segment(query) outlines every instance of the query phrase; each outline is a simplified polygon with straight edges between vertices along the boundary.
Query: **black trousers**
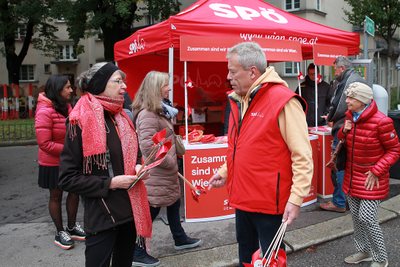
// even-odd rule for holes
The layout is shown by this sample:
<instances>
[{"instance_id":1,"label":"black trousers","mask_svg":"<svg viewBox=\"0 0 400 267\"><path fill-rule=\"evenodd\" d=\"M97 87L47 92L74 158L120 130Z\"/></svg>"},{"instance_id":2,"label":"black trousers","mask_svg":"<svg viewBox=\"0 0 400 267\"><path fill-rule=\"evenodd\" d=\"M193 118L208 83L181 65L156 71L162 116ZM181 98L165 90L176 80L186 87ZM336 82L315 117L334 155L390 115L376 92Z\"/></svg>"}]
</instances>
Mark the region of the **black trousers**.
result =
<instances>
[{"instance_id":1,"label":"black trousers","mask_svg":"<svg viewBox=\"0 0 400 267\"><path fill-rule=\"evenodd\" d=\"M86 236L86 250L85 248L86 267L109 267L111 258L112 258L112 267L131 267L133 258L133 252L136 239L136 229L133 221L118 226L114 228Z\"/></svg>"},{"instance_id":2,"label":"black trousers","mask_svg":"<svg viewBox=\"0 0 400 267\"><path fill-rule=\"evenodd\" d=\"M175 241L180 242L185 241L187 237L185 232L182 226L181 227L180 216L180 200L179 198L176 202L169 206L167 206L167 216L169 227ZM160 207L151 207L150 205L150 211L153 222L155 218L156 218L160 211Z\"/></svg>"},{"instance_id":3,"label":"black trousers","mask_svg":"<svg viewBox=\"0 0 400 267\"><path fill-rule=\"evenodd\" d=\"M265 253L273 239L282 222L283 215L273 215L243 211L236 208L236 236L238 244L239 254L239 266L243 266L243 263L250 263L251 261L252 254L261 246L263 253ZM284 248L283 242L281 247Z\"/></svg>"}]
</instances>

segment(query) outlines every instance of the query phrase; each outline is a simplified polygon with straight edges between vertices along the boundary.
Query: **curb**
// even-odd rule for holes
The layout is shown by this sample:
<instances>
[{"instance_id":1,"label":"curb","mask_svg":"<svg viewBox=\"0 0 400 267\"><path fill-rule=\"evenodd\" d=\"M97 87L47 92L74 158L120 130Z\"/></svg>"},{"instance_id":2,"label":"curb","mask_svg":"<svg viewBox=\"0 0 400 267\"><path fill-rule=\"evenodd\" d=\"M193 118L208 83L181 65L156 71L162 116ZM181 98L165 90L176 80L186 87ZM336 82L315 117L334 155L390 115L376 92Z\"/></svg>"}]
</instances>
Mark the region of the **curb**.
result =
<instances>
[{"instance_id":1,"label":"curb","mask_svg":"<svg viewBox=\"0 0 400 267\"><path fill-rule=\"evenodd\" d=\"M285 236L284 241L287 246L287 253L289 254L312 246L317 245L336 239L352 234L354 231L352 223L351 214L329 220L324 222L287 232ZM198 267L210 266L215 267L232 267L238 265L237 253L238 249L237 244L230 244L199 251L188 252L183 254L159 257L163 266L185 267L187 266ZM378 215L380 224L400 216L400 194L381 203ZM205 266L206 259L212 261Z\"/></svg>"},{"instance_id":2,"label":"curb","mask_svg":"<svg viewBox=\"0 0 400 267\"><path fill-rule=\"evenodd\" d=\"M17 146L33 145L37 145L37 143L36 139L31 139L33 140L19 140L5 141L1 141L0 143L0 147Z\"/></svg>"}]
</instances>

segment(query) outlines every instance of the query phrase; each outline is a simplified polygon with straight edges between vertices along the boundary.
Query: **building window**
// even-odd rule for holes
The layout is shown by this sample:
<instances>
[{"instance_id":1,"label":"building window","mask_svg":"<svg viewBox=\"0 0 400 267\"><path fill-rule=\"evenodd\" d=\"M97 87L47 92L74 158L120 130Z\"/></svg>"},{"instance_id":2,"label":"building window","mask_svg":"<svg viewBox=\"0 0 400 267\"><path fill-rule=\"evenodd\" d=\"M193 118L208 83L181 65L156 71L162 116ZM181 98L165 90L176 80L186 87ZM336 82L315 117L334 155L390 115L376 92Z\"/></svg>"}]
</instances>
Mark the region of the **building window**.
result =
<instances>
[{"instance_id":1,"label":"building window","mask_svg":"<svg viewBox=\"0 0 400 267\"><path fill-rule=\"evenodd\" d=\"M145 14L144 17L145 17L145 21L146 25L151 25L155 24L155 22L153 16L152 16L149 14Z\"/></svg>"},{"instance_id":2,"label":"building window","mask_svg":"<svg viewBox=\"0 0 400 267\"><path fill-rule=\"evenodd\" d=\"M20 81L34 81L34 69L35 65L21 65L20 72Z\"/></svg>"},{"instance_id":3,"label":"building window","mask_svg":"<svg viewBox=\"0 0 400 267\"><path fill-rule=\"evenodd\" d=\"M298 66L297 62L285 62L284 69L284 74L287 76L293 76L298 75L298 71L297 64Z\"/></svg>"},{"instance_id":4,"label":"building window","mask_svg":"<svg viewBox=\"0 0 400 267\"><path fill-rule=\"evenodd\" d=\"M316 0L316 10L321 11L321 0Z\"/></svg>"},{"instance_id":5,"label":"building window","mask_svg":"<svg viewBox=\"0 0 400 267\"><path fill-rule=\"evenodd\" d=\"M27 32L26 24L19 24L15 33L15 39L18 40L23 40L26 36L26 30Z\"/></svg>"},{"instance_id":6,"label":"building window","mask_svg":"<svg viewBox=\"0 0 400 267\"><path fill-rule=\"evenodd\" d=\"M44 73L47 74L51 74L50 64L44 64Z\"/></svg>"},{"instance_id":7,"label":"building window","mask_svg":"<svg viewBox=\"0 0 400 267\"><path fill-rule=\"evenodd\" d=\"M285 3L285 10L290 11L299 10L300 8L300 0L286 0Z\"/></svg>"},{"instance_id":8,"label":"building window","mask_svg":"<svg viewBox=\"0 0 400 267\"><path fill-rule=\"evenodd\" d=\"M59 52L58 59L61 60L71 60L76 59L76 58L73 47L72 45L60 45L59 48Z\"/></svg>"}]
</instances>

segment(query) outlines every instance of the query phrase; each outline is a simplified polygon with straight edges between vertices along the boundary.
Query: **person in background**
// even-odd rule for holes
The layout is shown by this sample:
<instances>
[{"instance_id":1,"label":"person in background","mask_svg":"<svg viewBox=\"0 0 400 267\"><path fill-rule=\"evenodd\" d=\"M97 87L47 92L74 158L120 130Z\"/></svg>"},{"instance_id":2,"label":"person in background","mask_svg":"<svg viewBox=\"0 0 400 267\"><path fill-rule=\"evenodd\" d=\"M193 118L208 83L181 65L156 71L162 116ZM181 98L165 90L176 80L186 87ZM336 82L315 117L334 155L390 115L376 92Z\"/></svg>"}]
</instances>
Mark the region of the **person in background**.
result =
<instances>
[{"instance_id":1,"label":"person in background","mask_svg":"<svg viewBox=\"0 0 400 267\"><path fill-rule=\"evenodd\" d=\"M236 45L228 50L227 56L228 62L228 78L233 90L229 97L231 109L229 120L227 162L209 180L209 189L222 186L227 183L229 205L235 209L236 229L236 235L238 243L240 267L245 262L250 263L252 254L261 246L262 251L266 251L283 220L290 224L298 217L303 199L308 194L313 173L312 151L308 136L308 130L304 110L306 106L306 102L288 88L286 82L282 80L272 67L268 67L263 49L255 42L244 42Z\"/></svg>"},{"instance_id":2,"label":"person in background","mask_svg":"<svg viewBox=\"0 0 400 267\"><path fill-rule=\"evenodd\" d=\"M136 172L141 168L138 157L139 151L137 136L131 120L123 110L124 95L126 88L124 80L125 74L117 68L114 64L102 62L94 65L78 77L78 86L83 94L70 114L64 148L61 154L60 175L59 186L64 190L80 194L84 199L84 226L87 234L86 241L85 258L87 267L110 266L111 257L113 267L119 266L130 267L132 263L132 252L134 248L136 237L151 238L151 221L146 190L143 181L139 180L131 189L127 190L137 178Z\"/></svg>"},{"instance_id":3,"label":"person in background","mask_svg":"<svg viewBox=\"0 0 400 267\"><path fill-rule=\"evenodd\" d=\"M76 222L79 200L79 196L73 193L69 193L66 199L67 221L67 226L64 230L62 215L62 201L63 191L58 187L59 173L60 155L64 145L64 141L66 130L65 122L71 110L70 100L73 91L67 76L57 75L51 75L46 83L44 92L39 94L38 99L35 116L35 128L38 147L38 154L39 170L38 183L41 188L49 189L50 195L49 204L49 213L56 227L56 231L54 243L63 249L68 249L72 248L74 244L74 240L85 240L85 233L81 226Z\"/></svg>"},{"instance_id":4,"label":"person in background","mask_svg":"<svg viewBox=\"0 0 400 267\"><path fill-rule=\"evenodd\" d=\"M175 244L174 249L179 250L197 247L203 242L199 239L189 237L185 232L180 221L180 199L181 195L178 174L178 167L173 126L171 119L177 115L178 111L172 104L169 99L169 75L163 72L151 71L146 75L137 92L132 105L133 112L139 139L140 148L144 158L148 157L153 146L152 136L166 127L167 131L167 138L171 138L172 146L170 150L161 164L149 170L149 177L145 182L148 194L151 215L152 221L156 218L160 211L160 207L166 207L169 226ZM156 266L160 264L159 260L153 257L146 252L146 247L137 245L134 252L134 258L132 266Z\"/></svg>"},{"instance_id":5,"label":"person in background","mask_svg":"<svg viewBox=\"0 0 400 267\"><path fill-rule=\"evenodd\" d=\"M400 149L399 142L392 119L379 111L373 97L373 91L368 85L357 82L350 84L346 90L346 102L348 109L343 127L338 131L338 139L345 139L345 145L347 149L347 157L343 189L347 196L354 227L354 239L357 253L345 258L345 263L356 264L365 261L373 261L370 267L388 267L388 259L382 232L377 215L380 202L389 195L389 169L399 159Z\"/></svg>"},{"instance_id":6,"label":"person in background","mask_svg":"<svg viewBox=\"0 0 400 267\"><path fill-rule=\"evenodd\" d=\"M340 55L334 60L335 80L333 83L335 89L331 104L327 118L328 125L332 127L332 132L333 140L331 148L334 152L339 141L337 137L338 130L343 126L345 115L347 109L346 102L346 96L345 92L348 86L353 82L360 82L366 84L366 81L351 67L351 63L349 59ZM320 203L320 208L327 211L344 213L346 210L346 199L342 188L344 175L345 161L345 150L342 148L337 157L337 163L336 165L337 171L332 170L331 175L334 188L332 200L324 203Z\"/></svg>"},{"instance_id":7,"label":"person in background","mask_svg":"<svg viewBox=\"0 0 400 267\"><path fill-rule=\"evenodd\" d=\"M306 116L307 123L309 127L316 127L315 114L315 66L312 62L307 69L307 74L304 81L300 84L301 91L301 95L306 101L308 105ZM318 117L317 122L318 126L325 125L326 122L323 116L327 114L330 106L332 95L333 97L333 90L331 86L326 82L322 80L317 82L318 94ZM297 88L295 93L299 94L299 88ZM317 67L318 74L319 76L319 68Z\"/></svg>"},{"instance_id":8,"label":"person in background","mask_svg":"<svg viewBox=\"0 0 400 267\"><path fill-rule=\"evenodd\" d=\"M131 120L133 121L133 114L131 109L132 101L128 93L126 92L125 91L124 98L123 109Z\"/></svg>"}]
</instances>

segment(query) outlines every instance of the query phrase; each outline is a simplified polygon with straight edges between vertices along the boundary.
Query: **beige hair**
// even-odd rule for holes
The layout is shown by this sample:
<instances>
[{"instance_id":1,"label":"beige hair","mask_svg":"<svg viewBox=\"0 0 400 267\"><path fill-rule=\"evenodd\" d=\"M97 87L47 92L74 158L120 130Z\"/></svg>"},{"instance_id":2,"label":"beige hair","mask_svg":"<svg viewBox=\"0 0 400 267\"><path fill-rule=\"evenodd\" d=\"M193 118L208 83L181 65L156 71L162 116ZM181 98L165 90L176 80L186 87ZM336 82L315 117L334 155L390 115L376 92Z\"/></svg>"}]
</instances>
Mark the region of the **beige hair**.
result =
<instances>
[{"instance_id":1,"label":"beige hair","mask_svg":"<svg viewBox=\"0 0 400 267\"><path fill-rule=\"evenodd\" d=\"M163 86L168 85L169 77L168 73L155 71L150 71L145 77L142 82L135 96L134 100L132 104L132 110L138 110L145 109L153 112L158 113L162 112L162 108L161 101L162 103L161 89Z\"/></svg>"}]
</instances>

